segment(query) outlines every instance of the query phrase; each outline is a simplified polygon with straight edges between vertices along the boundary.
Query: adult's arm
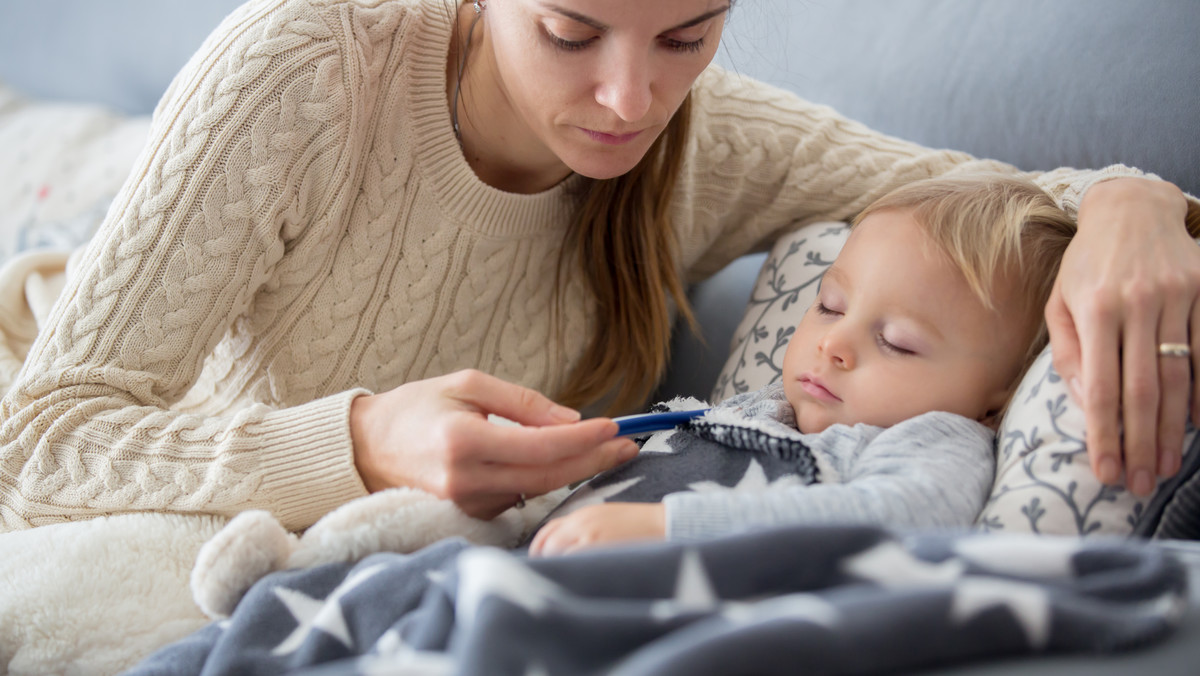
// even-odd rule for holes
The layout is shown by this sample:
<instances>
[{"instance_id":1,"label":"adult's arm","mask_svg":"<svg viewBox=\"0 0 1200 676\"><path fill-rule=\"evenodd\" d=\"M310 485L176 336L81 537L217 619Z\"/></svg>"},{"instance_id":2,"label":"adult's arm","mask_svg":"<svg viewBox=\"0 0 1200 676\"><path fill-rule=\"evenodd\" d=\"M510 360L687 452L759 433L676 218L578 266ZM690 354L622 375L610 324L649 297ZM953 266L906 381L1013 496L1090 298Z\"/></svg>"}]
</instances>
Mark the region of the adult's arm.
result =
<instances>
[{"instance_id":1,"label":"adult's arm","mask_svg":"<svg viewBox=\"0 0 1200 676\"><path fill-rule=\"evenodd\" d=\"M350 402L366 391L346 391L286 409L250 402L231 413L208 415L171 410L195 383L207 357L237 318L247 312L259 290L284 278L287 250L300 242L335 236L339 183L327 177L348 168L347 142L353 121L345 74L348 62L333 31L315 14L269 11L253 2L230 17L177 77L157 111L147 146L27 358L22 373L1 404L0 522L5 530L122 511L153 510L231 514L249 507L269 508L290 528L308 525L334 506L366 493L354 467L349 431Z\"/></svg>"}]
</instances>

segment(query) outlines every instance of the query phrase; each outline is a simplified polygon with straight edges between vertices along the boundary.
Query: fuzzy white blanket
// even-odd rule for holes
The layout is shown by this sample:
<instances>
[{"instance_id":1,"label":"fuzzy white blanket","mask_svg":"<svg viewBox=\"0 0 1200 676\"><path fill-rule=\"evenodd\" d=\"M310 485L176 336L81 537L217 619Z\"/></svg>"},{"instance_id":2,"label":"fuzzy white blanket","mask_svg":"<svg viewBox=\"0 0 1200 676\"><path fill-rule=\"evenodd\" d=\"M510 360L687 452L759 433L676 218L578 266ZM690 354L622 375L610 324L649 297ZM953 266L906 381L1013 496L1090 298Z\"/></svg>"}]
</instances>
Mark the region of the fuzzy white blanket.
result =
<instances>
[{"instance_id":1,"label":"fuzzy white blanket","mask_svg":"<svg viewBox=\"0 0 1200 676\"><path fill-rule=\"evenodd\" d=\"M468 517L452 503L415 490L393 489L353 501L328 514L301 535L289 534L266 512L246 512L231 521L217 516L135 513L53 525L0 535L0 673L84 676L115 674L127 670L150 653L203 627L214 617L226 616L252 583L272 570L313 566L331 562L350 562L376 551L411 552L450 535L458 535L478 544L509 546L516 544L565 495L565 490L534 499L522 510L513 509L489 522Z\"/></svg>"}]
</instances>

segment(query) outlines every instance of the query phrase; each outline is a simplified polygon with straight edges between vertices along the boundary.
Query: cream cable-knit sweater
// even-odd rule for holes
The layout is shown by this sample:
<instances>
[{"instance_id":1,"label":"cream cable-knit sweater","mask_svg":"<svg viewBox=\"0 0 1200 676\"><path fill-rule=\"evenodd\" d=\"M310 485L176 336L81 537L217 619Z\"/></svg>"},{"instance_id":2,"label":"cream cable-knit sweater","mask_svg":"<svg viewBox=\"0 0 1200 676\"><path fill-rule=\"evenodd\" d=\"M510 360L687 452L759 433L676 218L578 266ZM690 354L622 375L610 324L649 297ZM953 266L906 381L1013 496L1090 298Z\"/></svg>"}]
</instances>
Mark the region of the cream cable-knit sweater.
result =
<instances>
[{"instance_id":1,"label":"cream cable-knit sweater","mask_svg":"<svg viewBox=\"0 0 1200 676\"><path fill-rule=\"evenodd\" d=\"M5 530L134 510L231 514L250 508L268 508L290 529L306 527L336 506L366 493L354 465L347 415L352 397L471 366L551 394L559 387L595 325L578 277L570 279L562 344L549 323L555 260L581 178L536 195L505 194L480 182L463 159L451 130L445 78L451 15L441 0L254 0L227 19L177 77L157 109L149 143L1 406L0 517ZM928 150L872 132L824 108L713 67L695 85L694 141L675 200L681 268L696 281L787 228L816 220L844 219L901 182L981 163L961 153ZM1088 184L1104 174L1063 171L1041 177L1046 188L1072 209Z\"/></svg>"}]
</instances>

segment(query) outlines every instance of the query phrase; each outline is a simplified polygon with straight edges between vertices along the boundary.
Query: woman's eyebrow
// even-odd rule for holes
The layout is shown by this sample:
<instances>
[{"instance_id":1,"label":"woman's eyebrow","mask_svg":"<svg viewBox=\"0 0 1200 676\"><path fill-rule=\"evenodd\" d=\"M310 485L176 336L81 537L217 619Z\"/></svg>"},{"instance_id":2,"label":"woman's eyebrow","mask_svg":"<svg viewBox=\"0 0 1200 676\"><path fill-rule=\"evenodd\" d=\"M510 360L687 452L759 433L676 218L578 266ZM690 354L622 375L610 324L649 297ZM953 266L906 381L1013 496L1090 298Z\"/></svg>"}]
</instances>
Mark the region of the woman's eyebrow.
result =
<instances>
[{"instance_id":1,"label":"woman's eyebrow","mask_svg":"<svg viewBox=\"0 0 1200 676\"><path fill-rule=\"evenodd\" d=\"M584 24L598 31L607 31L609 27L601 22L572 10L554 5L549 5L547 8L566 17ZM722 7L705 13L699 16L663 31L668 32L687 28L704 22L728 11L730 5L726 4Z\"/></svg>"}]
</instances>

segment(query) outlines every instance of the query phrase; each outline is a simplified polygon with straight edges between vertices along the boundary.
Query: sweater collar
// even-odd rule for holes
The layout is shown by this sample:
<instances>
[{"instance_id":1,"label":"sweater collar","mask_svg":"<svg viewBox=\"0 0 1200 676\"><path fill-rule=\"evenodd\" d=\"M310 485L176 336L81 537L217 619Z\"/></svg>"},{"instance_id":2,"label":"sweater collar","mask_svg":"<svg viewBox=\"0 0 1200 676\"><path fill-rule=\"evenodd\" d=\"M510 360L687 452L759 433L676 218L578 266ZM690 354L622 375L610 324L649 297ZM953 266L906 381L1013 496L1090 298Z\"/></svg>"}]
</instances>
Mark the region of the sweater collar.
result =
<instances>
[{"instance_id":1,"label":"sweater collar","mask_svg":"<svg viewBox=\"0 0 1200 676\"><path fill-rule=\"evenodd\" d=\"M577 200L575 196L587 179L575 174L548 190L529 195L506 192L487 185L477 177L466 160L454 135L446 92L446 70L453 24L453 14L445 9L441 0L428 0L420 3L419 21L407 41L405 79L411 96L409 102L417 171L425 177L447 215L467 228L484 234L496 236L519 236L564 229L571 219Z\"/></svg>"}]
</instances>

